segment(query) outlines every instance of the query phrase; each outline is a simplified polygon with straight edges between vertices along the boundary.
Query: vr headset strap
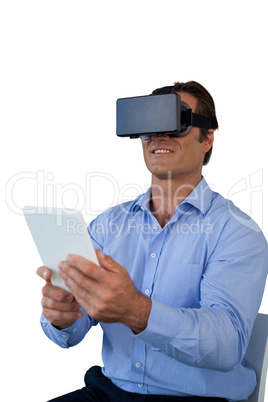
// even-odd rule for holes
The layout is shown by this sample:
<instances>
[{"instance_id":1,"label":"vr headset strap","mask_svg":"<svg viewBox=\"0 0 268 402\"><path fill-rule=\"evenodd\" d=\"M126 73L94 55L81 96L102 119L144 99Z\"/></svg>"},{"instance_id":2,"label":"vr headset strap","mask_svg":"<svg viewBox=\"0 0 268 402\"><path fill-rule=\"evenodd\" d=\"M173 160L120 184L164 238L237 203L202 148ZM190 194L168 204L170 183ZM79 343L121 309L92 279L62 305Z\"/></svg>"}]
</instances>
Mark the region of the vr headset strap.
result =
<instances>
[{"instance_id":1,"label":"vr headset strap","mask_svg":"<svg viewBox=\"0 0 268 402\"><path fill-rule=\"evenodd\" d=\"M187 109L187 110L181 112L182 125L183 123L187 126L194 126L203 129L208 130L212 128L212 122L210 118L194 113L193 114L191 109Z\"/></svg>"},{"instance_id":2,"label":"vr headset strap","mask_svg":"<svg viewBox=\"0 0 268 402\"><path fill-rule=\"evenodd\" d=\"M193 114L191 109L188 109L184 111L182 109L181 114L182 124L188 126L193 126L208 130L212 128L212 122L210 118L194 113ZM160 95L169 94L170 92L174 87L175 86L167 86L160 88L158 88L154 95Z\"/></svg>"},{"instance_id":3,"label":"vr headset strap","mask_svg":"<svg viewBox=\"0 0 268 402\"><path fill-rule=\"evenodd\" d=\"M208 130L212 128L212 123L211 119L205 116L200 115L198 114L192 113L193 126L198 127L202 129Z\"/></svg>"},{"instance_id":4,"label":"vr headset strap","mask_svg":"<svg viewBox=\"0 0 268 402\"><path fill-rule=\"evenodd\" d=\"M153 94L156 95L169 94L170 92L174 87L175 86L167 86L157 89L155 93Z\"/></svg>"}]
</instances>

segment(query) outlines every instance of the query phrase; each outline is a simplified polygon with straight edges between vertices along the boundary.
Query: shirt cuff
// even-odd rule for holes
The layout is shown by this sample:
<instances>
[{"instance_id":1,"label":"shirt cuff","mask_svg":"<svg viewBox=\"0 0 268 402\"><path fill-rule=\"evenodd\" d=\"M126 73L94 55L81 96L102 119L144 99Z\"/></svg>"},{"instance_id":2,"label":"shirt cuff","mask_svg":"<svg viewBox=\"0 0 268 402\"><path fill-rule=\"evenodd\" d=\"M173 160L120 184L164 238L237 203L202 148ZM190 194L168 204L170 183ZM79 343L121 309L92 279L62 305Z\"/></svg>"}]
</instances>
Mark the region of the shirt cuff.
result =
<instances>
[{"instance_id":1,"label":"shirt cuff","mask_svg":"<svg viewBox=\"0 0 268 402\"><path fill-rule=\"evenodd\" d=\"M151 311L149 317L147 326L145 330L139 334L135 336L141 340L149 344L156 349L162 349L174 338L178 335L180 323L180 313L178 309L163 304L155 300L152 300L152 306Z\"/></svg>"},{"instance_id":2,"label":"shirt cuff","mask_svg":"<svg viewBox=\"0 0 268 402\"><path fill-rule=\"evenodd\" d=\"M80 342L84 337L92 325L96 325L97 323L96 321L91 319L83 309L81 308L83 312L83 317L79 319L71 326L65 329L61 330L58 329L53 326L42 313L40 322L43 330L49 339L55 343L59 346L63 348L68 348L74 346Z\"/></svg>"}]
</instances>

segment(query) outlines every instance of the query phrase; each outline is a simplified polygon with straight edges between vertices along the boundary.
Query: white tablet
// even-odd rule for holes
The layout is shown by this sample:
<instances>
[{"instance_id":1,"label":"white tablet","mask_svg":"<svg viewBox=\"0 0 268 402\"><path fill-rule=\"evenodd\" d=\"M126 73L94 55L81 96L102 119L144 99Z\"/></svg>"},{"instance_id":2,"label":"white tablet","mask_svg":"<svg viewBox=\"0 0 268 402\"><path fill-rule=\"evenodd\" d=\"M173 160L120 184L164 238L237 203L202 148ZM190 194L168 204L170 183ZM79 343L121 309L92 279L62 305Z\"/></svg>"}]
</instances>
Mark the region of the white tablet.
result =
<instances>
[{"instance_id":1,"label":"white tablet","mask_svg":"<svg viewBox=\"0 0 268 402\"><path fill-rule=\"evenodd\" d=\"M58 275L58 264L61 260L65 260L68 254L76 254L88 259L99 265L96 254L87 230L87 226L80 211L74 209L54 208L31 206L25 206L23 212L27 223L38 250L44 266L48 267L52 272L51 281L53 285L69 291L65 284L63 279Z\"/></svg>"}]
</instances>

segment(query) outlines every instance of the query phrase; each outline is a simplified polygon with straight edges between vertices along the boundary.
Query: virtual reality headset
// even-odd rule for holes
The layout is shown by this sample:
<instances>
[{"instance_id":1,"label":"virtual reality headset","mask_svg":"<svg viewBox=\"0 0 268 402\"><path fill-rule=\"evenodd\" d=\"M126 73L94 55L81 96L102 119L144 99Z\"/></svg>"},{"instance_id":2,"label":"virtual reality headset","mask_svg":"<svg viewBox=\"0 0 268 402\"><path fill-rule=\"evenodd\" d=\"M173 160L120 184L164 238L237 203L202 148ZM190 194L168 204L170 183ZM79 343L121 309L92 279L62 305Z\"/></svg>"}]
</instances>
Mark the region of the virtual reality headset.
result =
<instances>
[{"instance_id":1,"label":"virtual reality headset","mask_svg":"<svg viewBox=\"0 0 268 402\"><path fill-rule=\"evenodd\" d=\"M146 139L150 139L152 135L161 136L167 135L171 137L182 137L188 134L193 126L207 130L212 128L212 122L210 118L194 113L187 103L183 102L179 94L171 93L173 86L169 86L158 89L154 95L125 98L118 99L116 105L116 134L120 137L125 137Z\"/></svg>"}]
</instances>

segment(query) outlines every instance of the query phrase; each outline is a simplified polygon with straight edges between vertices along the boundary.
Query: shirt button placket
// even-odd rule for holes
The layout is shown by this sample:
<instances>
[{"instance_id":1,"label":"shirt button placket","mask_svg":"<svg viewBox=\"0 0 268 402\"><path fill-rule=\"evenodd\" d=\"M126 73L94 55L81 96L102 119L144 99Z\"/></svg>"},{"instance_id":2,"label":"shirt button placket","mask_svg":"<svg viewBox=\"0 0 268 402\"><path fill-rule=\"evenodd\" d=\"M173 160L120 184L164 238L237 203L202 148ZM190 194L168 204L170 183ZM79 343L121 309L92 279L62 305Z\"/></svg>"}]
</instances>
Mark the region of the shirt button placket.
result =
<instances>
[{"instance_id":1,"label":"shirt button placket","mask_svg":"<svg viewBox=\"0 0 268 402\"><path fill-rule=\"evenodd\" d=\"M141 342L140 340L136 340L134 344L133 354L132 359L133 357L133 364L132 379L134 383L139 384L143 384L144 380L144 374L146 355L146 347L145 343Z\"/></svg>"}]
</instances>

